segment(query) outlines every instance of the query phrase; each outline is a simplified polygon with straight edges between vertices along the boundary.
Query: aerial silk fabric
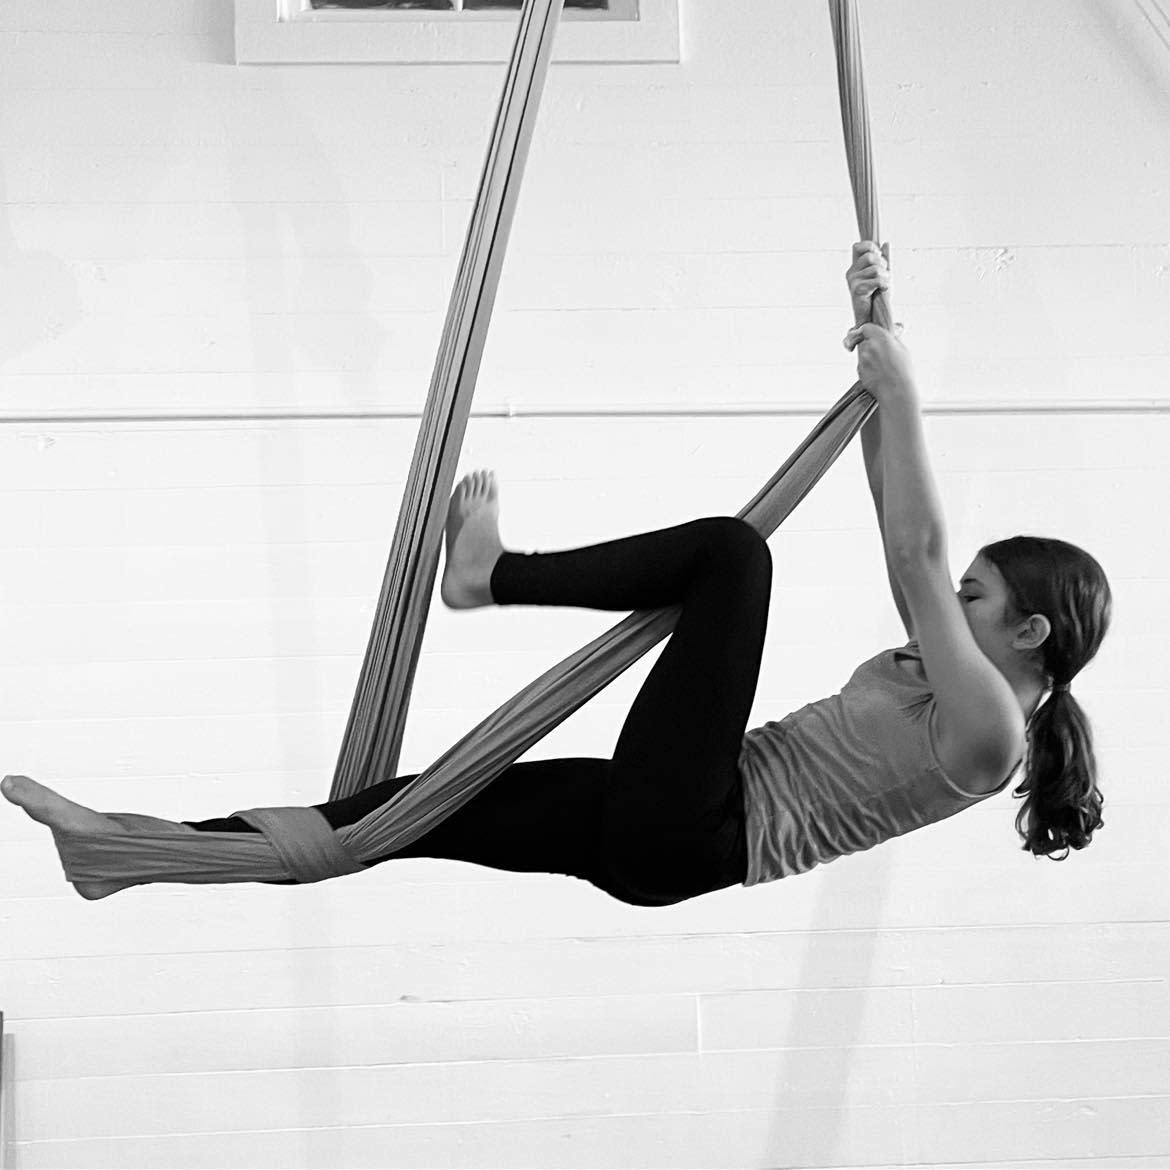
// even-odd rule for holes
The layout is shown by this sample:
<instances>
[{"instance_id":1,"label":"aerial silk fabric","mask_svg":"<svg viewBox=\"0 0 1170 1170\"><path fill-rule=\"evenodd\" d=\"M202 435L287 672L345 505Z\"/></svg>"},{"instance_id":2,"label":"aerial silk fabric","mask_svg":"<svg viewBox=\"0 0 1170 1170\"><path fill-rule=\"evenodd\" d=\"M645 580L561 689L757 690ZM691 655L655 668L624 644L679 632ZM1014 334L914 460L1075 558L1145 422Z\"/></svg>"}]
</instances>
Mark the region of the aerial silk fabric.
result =
<instances>
[{"instance_id":1,"label":"aerial silk fabric","mask_svg":"<svg viewBox=\"0 0 1170 1170\"><path fill-rule=\"evenodd\" d=\"M341 799L396 773L409 702L436 576L445 519L473 397L511 225L549 65L561 4L560 0L527 0L523 9L448 310L371 633L331 787L330 800Z\"/></svg>"},{"instance_id":2,"label":"aerial silk fabric","mask_svg":"<svg viewBox=\"0 0 1170 1170\"><path fill-rule=\"evenodd\" d=\"M358 822L334 831L317 811L301 807L246 810L237 814L259 831L255 834L201 832L177 823L137 814L109 813L116 830L99 834L57 834L66 876L71 882L312 882L356 872L416 840L475 796L522 754L672 632L681 611L678 606L632 614L532 682L466 735L404 790ZM519 185L551 50L561 0L526 0L450 307L371 637L338 761L331 800L394 775L417 658L437 572L443 526ZM768 537L820 480L877 406L858 383L839 400L738 515ZM830 0L847 155L861 237L879 240L869 131L854 0ZM873 318L888 328L892 319L886 298L874 296Z\"/></svg>"}]
</instances>

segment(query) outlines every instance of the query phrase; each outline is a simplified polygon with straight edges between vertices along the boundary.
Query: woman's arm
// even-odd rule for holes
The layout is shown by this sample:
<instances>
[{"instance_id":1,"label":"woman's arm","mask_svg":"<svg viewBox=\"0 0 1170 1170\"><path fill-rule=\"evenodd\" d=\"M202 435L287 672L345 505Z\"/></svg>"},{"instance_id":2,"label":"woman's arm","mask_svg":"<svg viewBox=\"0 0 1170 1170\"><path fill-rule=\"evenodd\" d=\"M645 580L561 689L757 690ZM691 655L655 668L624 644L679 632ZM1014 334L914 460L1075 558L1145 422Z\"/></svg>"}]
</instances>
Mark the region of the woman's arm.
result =
<instances>
[{"instance_id":1,"label":"woman's arm","mask_svg":"<svg viewBox=\"0 0 1170 1170\"><path fill-rule=\"evenodd\" d=\"M913 382L908 382L899 393L890 394L880 401L879 411L883 417L881 439L882 485L885 531L890 549L896 554L945 558L947 547L946 525L941 501L933 475L925 442L919 398Z\"/></svg>"},{"instance_id":2,"label":"woman's arm","mask_svg":"<svg viewBox=\"0 0 1170 1170\"><path fill-rule=\"evenodd\" d=\"M979 647L956 593L949 566L945 522L924 439L920 403L908 353L898 339L877 325L867 324L852 332L847 343L859 348L859 379L877 401L882 420L881 447L883 506L893 565L908 603L924 670L934 695L939 732L959 748L971 770L967 781L973 791L990 791L1015 764L1027 744L1024 719L1012 687Z\"/></svg>"},{"instance_id":3,"label":"woman's arm","mask_svg":"<svg viewBox=\"0 0 1170 1170\"><path fill-rule=\"evenodd\" d=\"M946 557L946 522L929 460L922 425L920 403L908 352L903 344L880 326L865 324L852 331L846 343L859 349L859 375L862 385L878 400L881 418L880 441L881 497L887 550L899 555Z\"/></svg>"}]
</instances>

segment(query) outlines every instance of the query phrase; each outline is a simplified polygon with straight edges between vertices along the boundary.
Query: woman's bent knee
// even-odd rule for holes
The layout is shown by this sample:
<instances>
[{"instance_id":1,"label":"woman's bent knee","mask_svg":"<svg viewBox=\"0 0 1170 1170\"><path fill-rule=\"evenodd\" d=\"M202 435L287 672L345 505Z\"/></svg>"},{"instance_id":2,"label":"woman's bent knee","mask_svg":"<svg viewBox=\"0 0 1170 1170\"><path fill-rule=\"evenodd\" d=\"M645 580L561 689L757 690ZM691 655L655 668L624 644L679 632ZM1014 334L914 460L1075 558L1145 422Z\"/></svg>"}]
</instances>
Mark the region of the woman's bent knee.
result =
<instances>
[{"instance_id":1,"label":"woman's bent knee","mask_svg":"<svg viewBox=\"0 0 1170 1170\"><path fill-rule=\"evenodd\" d=\"M751 579L760 581L763 586L770 587L772 568L771 552L766 540L751 524L737 517L712 517L696 522L702 526L704 552L721 576L731 571L737 576L747 575Z\"/></svg>"},{"instance_id":2,"label":"woman's bent knee","mask_svg":"<svg viewBox=\"0 0 1170 1170\"><path fill-rule=\"evenodd\" d=\"M702 530L705 543L724 560L763 559L770 562L771 556L766 539L746 520L732 516L706 517L694 522Z\"/></svg>"}]
</instances>

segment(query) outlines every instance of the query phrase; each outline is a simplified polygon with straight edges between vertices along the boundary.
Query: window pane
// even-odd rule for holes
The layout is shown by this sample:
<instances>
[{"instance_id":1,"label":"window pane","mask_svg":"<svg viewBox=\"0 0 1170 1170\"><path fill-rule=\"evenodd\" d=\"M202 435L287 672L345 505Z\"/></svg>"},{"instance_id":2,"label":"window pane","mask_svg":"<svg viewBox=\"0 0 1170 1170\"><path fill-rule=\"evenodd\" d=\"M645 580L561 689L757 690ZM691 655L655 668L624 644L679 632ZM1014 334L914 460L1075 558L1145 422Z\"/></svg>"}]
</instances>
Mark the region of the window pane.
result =
<instances>
[{"instance_id":1,"label":"window pane","mask_svg":"<svg viewBox=\"0 0 1170 1170\"><path fill-rule=\"evenodd\" d=\"M464 0L463 8L467 10L518 10L522 8L522 0ZM565 0L564 8L584 9L609 10L609 0Z\"/></svg>"},{"instance_id":2,"label":"window pane","mask_svg":"<svg viewBox=\"0 0 1170 1170\"><path fill-rule=\"evenodd\" d=\"M332 8L341 9L377 9L408 10L413 9L450 11L454 9L454 0L311 0L311 8L315 10Z\"/></svg>"},{"instance_id":3,"label":"window pane","mask_svg":"<svg viewBox=\"0 0 1170 1170\"><path fill-rule=\"evenodd\" d=\"M455 0L310 0L310 8L315 9L340 9L355 10L372 9L395 10L432 10L455 11ZM463 0L462 9L467 10L521 10L523 0ZM610 0L565 0L565 8L608 11L610 7Z\"/></svg>"}]
</instances>

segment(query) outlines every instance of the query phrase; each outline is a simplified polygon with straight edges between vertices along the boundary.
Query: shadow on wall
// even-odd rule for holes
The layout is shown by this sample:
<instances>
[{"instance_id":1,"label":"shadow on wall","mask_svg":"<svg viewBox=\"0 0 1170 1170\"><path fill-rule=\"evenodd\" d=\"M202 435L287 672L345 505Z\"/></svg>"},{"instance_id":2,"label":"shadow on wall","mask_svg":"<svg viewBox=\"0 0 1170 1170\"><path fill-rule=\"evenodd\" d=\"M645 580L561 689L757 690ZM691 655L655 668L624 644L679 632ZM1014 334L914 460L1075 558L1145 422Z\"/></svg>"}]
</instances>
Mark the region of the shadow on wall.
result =
<instances>
[{"instance_id":1,"label":"shadow on wall","mask_svg":"<svg viewBox=\"0 0 1170 1170\"><path fill-rule=\"evenodd\" d=\"M1139 78L1148 96L1166 113L1170 113L1170 47L1163 40L1170 40L1170 21L1161 22L1154 5L1145 5L1151 9L1150 19L1146 18L1136 3L1127 5L1121 10L1115 5L1103 5L1097 0L1082 0L1081 7L1086 21L1096 28L1103 42L1114 46L1126 70Z\"/></svg>"},{"instance_id":2,"label":"shadow on wall","mask_svg":"<svg viewBox=\"0 0 1170 1170\"><path fill-rule=\"evenodd\" d=\"M0 236L0 269L4 274L0 284L0 368L6 362L41 345L53 343L81 320L82 310L77 280L69 265L57 255L41 251L21 252L8 211L6 175L0 160Z\"/></svg>"},{"instance_id":3,"label":"shadow on wall","mask_svg":"<svg viewBox=\"0 0 1170 1170\"><path fill-rule=\"evenodd\" d=\"M379 401L379 379L373 372L389 331L370 309L372 282L370 267L353 242L347 191L297 102L286 101L281 92L256 89L244 93L247 108L231 111L233 127L226 128L225 160L233 204L241 223L240 248L247 265L246 292L252 308L253 369L258 373L286 372L290 375L280 394L280 407L294 408L295 370L305 367L336 375L344 406L367 406ZM289 184L299 175L314 175L313 202L297 202L297 191L281 184L280 175L258 176L255 157L249 146L268 127L280 127L280 141L289 143ZM286 324L283 330L260 333L256 324L274 310ZM329 314L322 315L323 291L328 293ZM271 267L273 257L288 262Z\"/></svg>"},{"instance_id":4,"label":"shadow on wall","mask_svg":"<svg viewBox=\"0 0 1170 1170\"><path fill-rule=\"evenodd\" d=\"M16 1115L16 1090L15 1037L11 1030L0 1028L0 1166L16 1165L14 1147L16 1139L15 1127ZM4 1015L0 1012L0 1025Z\"/></svg>"},{"instance_id":5,"label":"shadow on wall","mask_svg":"<svg viewBox=\"0 0 1170 1170\"><path fill-rule=\"evenodd\" d=\"M219 0L215 5L207 4L200 6L199 18L207 22L204 29L208 37L206 54L197 55L194 59L217 65L225 65L236 70L236 41L235 30L236 0Z\"/></svg>"},{"instance_id":6,"label":"shadow on wall","mask_svg":"<svg viewBox=\"0 0 1170 1170\"><path fill-rule=\"evenodd\" d=\"M768 1159L798 1157L802 1165L829 1167L857 1159L857 1149L841 1149L850 1109L849 1092L852 1060L867 1012L868 990L873 984L876 945L889 892L891 862L888 843L870 856L875 868L866 873L864 889L858 889L858 871L847 865L829 863L819 871L820 887L812 921L826 923L826 927L803 934L804 955L794 991L817 994L841 990L842 1011L830 1021L798 1004L792 1013L782 1048L786 1056L777 1076L774 1095L778 1110L765 1154ZM840 930L840 906L855 906L868 926L860 930ZM795 1151L790 1127L793 1108L807 1109L807 1124L802 1127ZM897 1105L899 1085L880 1103ZM823 1093L809 1092L811 1068L811 1084L830 1086ZM785 880L811 880L807 874ZM810 1062L810 1056L819 1049L818 1059Z\"/></svg>"}]
</instances>

